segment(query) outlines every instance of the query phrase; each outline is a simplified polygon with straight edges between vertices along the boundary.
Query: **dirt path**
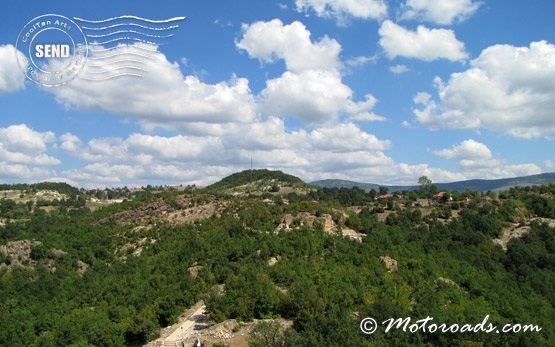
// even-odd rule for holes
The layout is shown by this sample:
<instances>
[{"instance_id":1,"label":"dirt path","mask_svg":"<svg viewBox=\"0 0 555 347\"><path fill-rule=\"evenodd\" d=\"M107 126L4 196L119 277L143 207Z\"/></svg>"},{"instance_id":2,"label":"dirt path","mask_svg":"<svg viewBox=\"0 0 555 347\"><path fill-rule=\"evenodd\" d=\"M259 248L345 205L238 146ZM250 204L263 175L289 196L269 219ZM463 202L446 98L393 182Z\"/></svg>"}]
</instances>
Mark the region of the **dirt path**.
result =
<instances>
[{"instance_id":1,"label":"dirt path","mask_svg":"<svg viewBox=\"0 0 555 347\"><path fill-rule=\"evenodd\" d=\"M196 341L196 337L195 326L201 322L203 322L208 318L204 314L206 307L203 301L199 301L182 315L177 323L170 327L163 330L160 338L147 344L146 346L159 347L157 346L179 347L184 346L193 346Z\"/></svg>"}]
</instances>

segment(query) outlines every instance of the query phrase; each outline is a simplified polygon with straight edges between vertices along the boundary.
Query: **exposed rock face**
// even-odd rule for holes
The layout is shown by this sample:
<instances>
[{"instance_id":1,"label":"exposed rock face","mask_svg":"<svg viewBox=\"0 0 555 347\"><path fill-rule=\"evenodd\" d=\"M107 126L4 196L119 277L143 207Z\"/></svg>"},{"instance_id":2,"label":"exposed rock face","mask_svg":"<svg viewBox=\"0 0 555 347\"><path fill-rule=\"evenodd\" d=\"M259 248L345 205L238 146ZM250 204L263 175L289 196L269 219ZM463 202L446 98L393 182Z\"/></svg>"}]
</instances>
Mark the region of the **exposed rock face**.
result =
<instances>
[{"instance_id":1,"label":"exposed rock face","mask_svg":"<svg viewBox=\"0 0 555 347\"><path fill-rule=\"evenodd\" d=\"M507 246L510 240L516 238L521 238L531 231L531 226L527 225L522 225L522 223L532 223L534 222L545 223L551 228L555 228L555 219L536 217L537 218L532 218L524 222L513 223L512 225L507 228L503 230L503 233L500 238L494 239L493 238L493 242L500 245L504 251L507 251ZM523 219L524 217L519 216L517 219Z\"/></svg>"},{"instance_id":2,"label":"exposed rock face","mask_svg":"<svg viewBox=\"0 0 555 347\"><path fill-rule=\"evenodd\" d=\"M76 263L75 268L76 272L77 272L81 275L83 275L86 271L88 269L89 265L79 260Z\"/></svg>"},{"instance_id":3,"label":"exposed rock face","mask_svg":"<svg viewBox=\"0 0 555 347\"><path fill-rule=\"evenodd\" d=\"M331 233L335 232L336 228L335 223L333 220L332 216L328 214L323 214L318 220L322 223L324 230L327 233Z\"/></svg>"},{"instance_id":4,"label":"exposed rock face","mask_svg":"<svg viewBox=\"0 0 555 347\"><path fill-rule=\"evenodd\" d=\"M51 248L51 252L54 257L59 258L63 257L64 256L68 253L62 250L53 248L52 250Z\"/></svg>"},{"instance_id":5,"label":"exposed rock face","mask_svg":"<svg viewBox=\"0 0 555 347\"><path fill-rule=\"evenodd\" d=\"M384 263L387 269L391 272L397 271L398 267L398 261L388 256L380 256L380 260Z\"/></svg>"},{"instance_id":6,"label":"exposed rock face","mask_svg":"<svg viewBox=\"0 0 555 347\"><path fill-rule=\"evenodd\" d=\"M281 259L281 256L276 256L278 257L271 257L268 261L268 266L272 267L273 266L278 263Z\"/></svg>"},{"instance_id":7,"label":"exposed rock face","mask_svg":"<svg viewBox=\"0 0 555 347\"><path fill-rule=\"evenodd\" d=\"M535 221L541 223L545 223L551 228L555 228L555 219L538 217L536 218L532 218L531 221Z\"/></svg>"},{"instance_id":8,"label":"exposed rock face","mask_svg":"<svg viewBox=\"0 0 555 347\"><path fill-rule=\"evenodd\" d=\"M530 226L519 226L519 224L515 224L503 231L503 235L499 238L492 241L500 245L505 252L507 250L507 246L510 240L514 238L521 238L532 230Z\"/></svg>"},{"instance_id":9,"label":"exposed rock face","mask_svg":"<svg viewBox=\"0 0 555 347\"><path fill-rule=\"evenodd\" d=\"M360 233L352 229L345 227L341 229L341 234L345 237L347 237L360 242L368 235L361 233Z\"/></svg>"},{"instance_id":10,"label":"exposed rock face","mask_svg":"<svg viewBox=\"0 0 555 347\"><path fill-rule=\"evenodd\" d=\"M295 218L290 214L284 215L281 222L275 230L290 230L294 228L295 219L297 218L299 221L299 226L314 227L318 223L322 225L325 232L331 234L337 232L337 227L331 215L329 214L323 214L319 217L311 213L307 212L299 212Z\"/></svg>"},{"instance_id":11,"label":"exposed rock face","mask_svg":"<svg viewBox=\"0 0 555 347\"><path fill-rule=\"evenodd\" d=\"M20 240L18 241L10 241L5 245L0 245L0 256L6 259L9 264L3 261L0 265L0 267L7 267L8 269L19 266L22 267L34 267L37 263L31 259L31 251L33 247L41 245L41 242L33 240Z\"/></svg>"},{"instance_id":12,"label":"exposed rock face","mask_svg":"<svg viewBox=\"0 0 555 347\"><path fill-rule=\"evenodd\" d=\"M228 204L225 202L218 202L212 197L206 197L203 199L194 200L193 198L179 196L176 200L175 204L171 205L161 199L147 204L134 209L120 212L116 214L116 220L119 225L148 226L157 222L163 222L173 225L194 223L201 220L208 218L215 214L221 213ZM108 223L109 219L102 219L98 223Z\"/></svg>"},{"instance_id":13,"label":"exposed rock face","mask_svg":"<svg viewBox=\"0 0 555 347\"><path fill-rule=\"evenodd\" d=\"M285 214L280 224L278 225L277 230L287 230L287 231L291 230L294 222L294 217L290 214Z\"/></svg>"},{"instance_id":14,"label":"exposed rock face","mask_svg":"<svg viewBox=\"0 0 555 347\"><path fill-rule=\"evenodd\" d=\"M187 270L189 274L192 278L196 278L201 270L203 269L203 266L199 265L194 265L190 267Z\"/></svg>"},{"instance_id":15,"label":"exposed rock face","mask_svg":"<svg viewBox=\"0 0 555 347\"><path fill-rule=\"evenodd\" d=\"M441 284L454 286L459 287L459 285L451 279L442 277L438 277L435 282L437 284Z\"/></svg>"}]
</instances>

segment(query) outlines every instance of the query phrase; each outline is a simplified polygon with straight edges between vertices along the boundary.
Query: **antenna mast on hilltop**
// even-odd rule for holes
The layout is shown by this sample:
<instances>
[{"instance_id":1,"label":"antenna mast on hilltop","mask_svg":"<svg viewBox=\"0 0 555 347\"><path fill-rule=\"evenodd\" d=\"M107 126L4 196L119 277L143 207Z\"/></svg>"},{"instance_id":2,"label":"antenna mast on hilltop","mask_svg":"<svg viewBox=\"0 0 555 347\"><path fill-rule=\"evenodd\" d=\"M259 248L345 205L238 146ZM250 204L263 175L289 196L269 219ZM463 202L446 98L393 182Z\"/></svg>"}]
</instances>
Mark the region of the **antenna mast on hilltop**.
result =
<instances>
[{"instance_id":1,"label":"antenna mast on hilltop","mask_svg":"<svg viewBox=\"0 0 555 347\"><path fill-rule=\"evenodd\" d=\"M253 161L251 156L250 165L250 169L253 170Z\"/></svg>"}]
</instances>

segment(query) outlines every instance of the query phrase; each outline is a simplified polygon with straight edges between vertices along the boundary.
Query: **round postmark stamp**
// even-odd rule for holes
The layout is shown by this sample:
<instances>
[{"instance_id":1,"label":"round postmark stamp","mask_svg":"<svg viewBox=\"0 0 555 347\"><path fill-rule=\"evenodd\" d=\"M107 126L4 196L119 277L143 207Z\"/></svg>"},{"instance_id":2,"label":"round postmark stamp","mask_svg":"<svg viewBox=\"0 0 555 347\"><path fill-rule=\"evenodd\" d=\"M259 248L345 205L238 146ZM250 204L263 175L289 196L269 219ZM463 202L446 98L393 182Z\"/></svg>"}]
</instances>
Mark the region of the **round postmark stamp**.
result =
<instances>
[{"instance_id":1,"label":"round postmark stamp","mask_svg":"<svg viewBox=\"0 0 555 347\"><path fill-rule=\"evenodd\" d=\"M37 17L28 22L19 33L16 43L16 48L24 55L17 55L18 64L24 71L27 78L43 86L50 87L60 86L73 80L85 66L88 54L87 39L80 27L72 20L64 16L56 14L46 14Z\"/></svg>"}]
</instances>

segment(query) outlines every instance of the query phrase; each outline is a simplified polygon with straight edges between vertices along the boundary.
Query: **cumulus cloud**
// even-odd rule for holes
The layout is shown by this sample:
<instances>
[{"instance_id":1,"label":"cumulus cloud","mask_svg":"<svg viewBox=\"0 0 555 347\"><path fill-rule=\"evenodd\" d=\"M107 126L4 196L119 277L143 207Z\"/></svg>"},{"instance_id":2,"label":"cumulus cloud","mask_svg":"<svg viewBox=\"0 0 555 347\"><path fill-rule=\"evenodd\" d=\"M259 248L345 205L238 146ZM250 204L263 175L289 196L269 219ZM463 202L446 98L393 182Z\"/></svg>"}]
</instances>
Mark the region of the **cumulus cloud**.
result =
<instances>
[{"instance_id":1,"label":"cumulus cloud","mask_svg":"<svg viewBox=\"0 0 555 347\"><path fill-rule=\"evenodd\" d=\"M375 63L377 62L378 58L378 56L374 55L376 56L358 56L347 59L345 63L347 67L355 68L356 67L362 66L370 62Z\"/></svg>"},{"instance_id":2,"label":"cumulus cloud","mask_svg":"<svg viewBox=\"0 0 555 347\"><path fill-rule=\"evenodd\" d=\"M459 161L460 172L454 172L422 164L412 164L397 162L385 153L391 146L391 141L378 138L351 122L328 124L309 130L304 129L288 130L281 118L270 117L251 123L234 123L219 129L217 136L206 133L166 136L136 133L123 138L94 138L85 142L74 134L66 133L58 137L51 132L37 132L23 125L14 125L0 130L0 143L12 153L22 153L27 156L26 160L16 157L6 157L0 151L0 177L11 181L52 179L57 181L64 180L87 187L158 184L209 184L228 174L247 168L252 158L256 166L283 170L299 176L308 181L325 178L339 178L386 184L414 184L421 175L426 175L438 183L479 177L494 178L540 173L540 168L533 164L515 164L495 158L485 144L472 140L467 140L450 148L433 151L439 157ZM47 153L53 146L81 160L83 165L57 172L45 167L60 163ZM46 156L51 162L43 161Z\"/></svg>"},{"instance_id":3,"label":"cumulus cloud","mask_svg":"<svg viewBox=\"0 0 555 347\"><path fill-rule=\"evenodd\" d=\"M405 65L399 64L400 65L395 65L390 67L390 71L395 74L402 74L407 72L411 70Z\"/></svg>"},{"instance_id":4,"label":"cumulus cloud","mask_svg":"<svg viewBox=\"0 0 555 347\"><path fill-rule=\"evenodd\" d=\"M268 114L285 115L293 115L310 122L316 122L322 120L326 120L335 119L352 95L351 89L342 83L340 75L333 71L310 70L300 73L293 73L288 71L278 78L266 81L266 87L261 93L261 106L264 112Z\"/></svg>"},{"instance_id":5,"label":"cumulus cloud","mask_svg":"<svg viewBox=\"0 0 555 347\"><path fill-rule=\"evenodd\" d=\"M492 156L492 154L488 147L482 143L481 143L471 139L463 141L459 144L454 146L450 149L446 149L435 151L433 152L438 156L447 159L490 159Z\"/></svg>"},{"instance_id":6,"label":"cumulus cloud","mask_svg":"<svg viewBox=\"0 0 555 347\"><path fill-rule=\"evenodd\" d=\"M380 139L350 122L318 127L312 130L288 130L281 119L273 117L250 124L234 124L224 129L217 137L210 135L184 135L164 136L141 134L132 134L125 138L96 138L84 143L72 134L63 134L65 146L60 146L69 153L89 163L79 168L62 172L62 176L68 177L86 186L118 185L125 184L137 185L151 183L187 183L208 184L232 172L247 168L252 157L256 167L267 167L285 170L309 180L340 175L369 180L394 180L399 165L384 153L391 145L389 141Z\"/></svg>"},{"instance_id":7,"label":"cumulus cloud","mask_svg":"<svg viewBox=\"0 0 555 347\"><path fill-rule=\"evenodd\" d=\"M13 125L4 128L0 128L0 178L10 182L21 181L36 181L51 176L53 171L47 167L54 166L60 164L60 160L49 154L51 147L55 144L56 138L53 132L39 132L34 130L23 124Z\"/></svg>"},{"instance_id":8,"label":"cumulus cloud","mask_svg":"<svg viewBox=\"0 0 555 347\"><path fill-rule=\"evenodd\" d=\"M313 123L323 122L343 116L351 116L368 121L383 120L383 117L372 114L368 99L354 100L353 91L341 81L342 64L339 56L341 48L338 42L325 36L317 41L311 41L311 34L302 23L296 22L286 25L277 19L267 22L256 22L250 25L243 25L243 35L236 43L238 48L246 51L250 57L268 63L282 59L288 69L281 76L267 81L266 88L258 95L252 94L247 79L233 76L229 81L212 84L205 83L195 76L181 74L178 63L169 61L163 53L157 51L155 46L142 44L122 45L112 49L110 55L138 59L142 62L140 73L142 77L130 76L102 79L94 77L103 76L95 58L100 58L108 72L119 67L96 48L92 53L91 62L75 80L60 87L46 89L55 95L57 101L70 109L98 111L102 110L138 120L145 129L153 130L157 128L174 129L184 129L194 123L209 127L224 124L252 122L260 116L291 116ZM136 58L137 54L149 56L145 58Z\"/></svg>"},{"instance_id":9,"label":"cumulus cloud","mask_svg":"<svg viewBox=\"0 0 555 347\"><path fill-rule=\"evenodd\" d=\"M401 19L412 19L421 20L441 25L450 25L456 22L462 22L474 14L483 3L479 1L467 0L443 0L439 1L435 0L408 0L401 6Z\"/></svg>"},{"instance_id":10,"label":"cumulus cloud","mask_svg":"<svg viewBox=\"0 0 555 347\"><path fill-rule=\"evenodd\" d=\"M27 63L27 60L24 55L20 52L12 45L0 45L0 93L12 92L23 89L24 87L25 76L21 66L19 66L18 61Z\"/></svg>"},{"instance_id":11,"label":"cumulus cloud","mask_svg":"<svg viewBox=\"0 0 555 347\"><path fill-rule=\"evenodd\" d=\"M430 29L420 24L415 31L411 31L389 20L385 20L382 24L379 30L380 39L379 43L384 50L387 56L391 59L398 57L414 58L426 61L432 61L440 59L446 59L452 61L462 61L468 58L464 44L458 40L452 30L442 29Z\"/></svg>"},{"instance_id":12,"label":"cumulus cloud","mask_svg":"<svg viewBox=\"0 0 555 347\"><path fill-rule=\"evenodd\" d=\"M246 24L242 26L243 36L236 44L238 48L246 51L250 57L265 63L271 63L279 59L283 59L288 70L295 72L300 72L308 70L334 70L340 67L339 54L342 48L337 41L326 36L315 42L311 42L311 33L302 23L297 21L284 25L281 20L275 19L267 22L260 21L252 24Z\"/></svg>"},{"instance_id":13,"label":"cumulus cloud","mask_svg":"<svg viewBox=\"0 0 555 347\"><path fill-rule=\"evenodd\" d=\"M9 163L4 161L0 161L0 178L6 181L11 182L34 182L41 181L48 177L52 175L52 171L42 167L31 167L26 165Z\"/></svg>"},{"instance_id":14,"label":"cumulus cloud","mask_svg":"<svg viewBox=\"0 0 555 347\"><path fill-rule=\"evenodd\" d=\"M302 12L308 12L311 10L315 12L318 17L335 17L340 24L344 24L349 17L364 19L371 19L380 20L387 16L387 3L383 0L296 0L295 2L297 11Z\"/></svg>"},{"instance_id":15,"label":"cumulus cloud","mask_svg":"<svg viewBox=\"0 0 555 347\"><path fill-rule=\"evenodd\" d=\"M39 166L48 165L56 165L61 162L47 153L48 149L48 145L55 141L55 135L51 132L38 132L31 129L24 124L12 125L6 128L0 128L0 160L10 163L35 165Z\"/></svg>"},{"instance_id":16,"label":"cumulus cloud","mask_svg":"<svg viewBox=\"0 0 555 347\"><path fill-rule=\"evenodd\" d=\"M298 73L287 71L277 78L268 80L265 87L259 95L259 104L260 112L265 115L290 116L296 117L310 123L318 123L335 120L342 114L348 115L352 120L365 121L384 121L385 117L374 114L372 110L376 103L376 99L370 94L366 95L364 101L353 101L353 90L342 82L341 76L338 71L309 70Z\"/></svg>"},{"instance_id":17,"label":"cumulus cloud","mask_svg":"<svg viewBox=\"0 0 555 347\"><path fill-rule=\"evenodd\" d=\"M441 158L458 160L459 166L462 174L469 178L486 178L491 179L511 177L538 174L542 172L541 168L535 164L530 163L516 164L503 160L495 158L490 150L485 144L471 139L463 141L459 144L452 146L452 148L433 151L434 154Z\"/></svg>"},{"instance_id":18,"label":"cumulus cloud","mask_svg":"<svg viewBox=\"0 0 555 347\"><path fill-rule=\"evenodd\" d=\"M265 63L272 63L280 59L284 61L287 69L281 76L266 81L266 86L257 97L258 109L261 114L267 116L290 116L299 118L310 123L316 123L335 120L342 115L346 115L357 121L384 121L384 117L375 114L371 111L377 100L371 95L366 95L363 101L355 101L353 97L353 90L343 83L341 73L342 65L339 56L342 47L336 41L325 36L317 41L312 41L310 32L300 21L284 25L278 18L268 22L258 22L248 25L243 25L243 35L236 43L238 48L246 51L250 57Z\"/></svg>"},{"instance_id":19,"label":"cumulus cloud","mask_svg":"<svg viewBox=\"0 0 555 347\"><path fill-rule=\"evenodd\" d=\"M60 147L65 150L69 152L76 153L79 151L79 147L81 144L81 140L76 136L70 133L66 133L61 136L60 137Z\"/></svg>"},{"instance_id":20,"label":"cumulus cloud","mask_svg":"<svg viewBox=\"0 0 555 347\"><path fill-rule=\"evenodd\" d=\"M418 121L434 129L446 128L465 129L475 129L484 128L505 133L518 138L540 138L555 139L555 82L555 46L545 41L532 42L529 47L517 47L509 45L496 45L485 49L476 60L471 61L469 70L452 74L447 83L436 77L435 84L438 94L437 99L424 92L418 94L414 100L417 107L414 112Z\"/></svg>"},{"instance_id":21,"label":"cumulus cloud","mask_svg":"<svg viewBox=\"0 0 555 347\"><path fill-rule=\"evenodd\" d=\"M58 101L70 108L81 110L100 110L114 113L153 123L173 123L177 124L193 121L211 123L244 122L252 120L255 115L254 99L251 93L247 79L233 76L229 81L212 84L204 83L195 76L184 76L179 69L179 64L170 62L163 53L150 51L146 53L144 45L123 45L114 49L110 55L130 58L124 55L148 54L148 58L141 58L141 77L127 76L92 80L94 76L109 77L98 73L98 68L89 63L83 72L72 82L60 87L47 89L47 91L53 93ZM114 68L109 60L103 60L108 70ZM151 45L149 49L156 49Z\"/></svg>"},{"instance_id":22,"label":"cumulus cloud","mask_svg":"<svg viewBox=\"0 0 555 347\"><path fill-rule=\"evenodd\" d=\"M391 141L378 138L351 122L323 125L310 130L302 129L288 130L281 118L270 117L250 124L241 123L231 124L218 130L218 135L205 134L164 136L134 133L124 138L95 138L85 143L72 134L64 134L60 139L66 151L87 163L81 167L61 172L60 177L68 177L84 186L92 187L105 186L159 184L209 184L229 174L249 167L252 158L255 167L285 170L308 181L326 178L348 179L383 184L416 184L419 176L426 175L436 182L447 182L475 178L496 178L531 174L541 172L535 164L514 164L494 157L487 146L474 140L467 140L450 148L432 152L442 158L459 161L460 171L455 172L421 163L413 164L398 162L386 154L391 145Z\"/></svg>"}]
</instances>

